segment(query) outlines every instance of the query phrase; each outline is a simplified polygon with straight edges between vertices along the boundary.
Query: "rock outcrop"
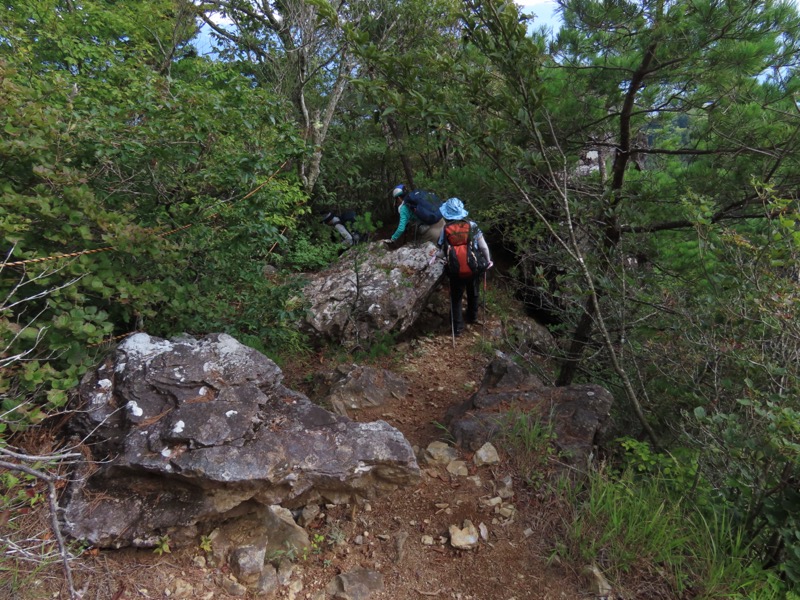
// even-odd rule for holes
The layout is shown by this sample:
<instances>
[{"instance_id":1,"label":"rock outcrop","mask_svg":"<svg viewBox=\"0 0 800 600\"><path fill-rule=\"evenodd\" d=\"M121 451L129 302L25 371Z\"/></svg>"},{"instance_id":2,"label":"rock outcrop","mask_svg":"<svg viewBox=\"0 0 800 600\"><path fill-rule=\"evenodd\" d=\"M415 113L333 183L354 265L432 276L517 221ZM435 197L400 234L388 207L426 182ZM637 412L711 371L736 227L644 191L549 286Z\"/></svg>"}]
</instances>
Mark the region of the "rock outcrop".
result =
<instances>
[{"instance_id":1,"label":"rock outcrop","mask_svg":"<svg viewBox=\"0 0 800 600\"><path fill-rule=\"evenodd\" d=\"M357 411L361 409L381 406L393 399L403 399L408 393L408 385L404 379L388 370L368 366L351 364L338 366L328 377L331 381L327 393L321 401L322 405L331 407L336 414L348 416L348 411Z\"/></svg>"},{"instance_id":2,"label":"rock outcrop","mask_svg":"<svg viewBox=\"0 0 800 600\"><path fill-rule=\"evenodd\" d=\"M555 436L554 442L564 462L577 466L585 466L592 455L598 438L607 428L613 398L607 390L598 385L576 385L561 387L547 387L535 376L527 373L508 357L499 352L488 367L479 390L463 403L450 409L445 416L445 423L458 444L467 449L475 451L502 432L508 414L519 413L532 413L538 416L543 423L549 423Z\"/></svg>"},{"instance_id":3,"label":"rock outcrop","mask_svg":"<svg viewBox=\"0 0 800 600\"><path fill-rule=\"evenodd\" d=\"M400 432L383 421L359 424L314 405L303 395L281 385L282 372L271 360L227 335L215 333L199 340L188 338L169 341L138 333L121 344L113 355L84 377L79 389L81 408L70 424L75 435L85 440L92 459L76 473L63 505L64 530L70 535L101 547L153 546L166 534L176 545L226 520L279 505L291 509L317 503L344 503L417 482L420 473L410 445Z\"/></svg>"},{"instance_id":4,"label":"rock outcrop","mask_svg":"<svg viewBox=\"0 0 800 600\"><path fill-rule=\"evenodd\" d=\"M436 247L428 242L420 246L404 246L394 250L386 250L382 243L375 242L368 245L354 247L340 257L336 263L326 270L309 275L302 295L311 306L303 326L304 330L316 338L343 344L347 347L363 346L381 334L402 334L414 324L443 275L443 268L439 261L432 265L428 263L430 254Z\"/></svg>"}]
</instances>

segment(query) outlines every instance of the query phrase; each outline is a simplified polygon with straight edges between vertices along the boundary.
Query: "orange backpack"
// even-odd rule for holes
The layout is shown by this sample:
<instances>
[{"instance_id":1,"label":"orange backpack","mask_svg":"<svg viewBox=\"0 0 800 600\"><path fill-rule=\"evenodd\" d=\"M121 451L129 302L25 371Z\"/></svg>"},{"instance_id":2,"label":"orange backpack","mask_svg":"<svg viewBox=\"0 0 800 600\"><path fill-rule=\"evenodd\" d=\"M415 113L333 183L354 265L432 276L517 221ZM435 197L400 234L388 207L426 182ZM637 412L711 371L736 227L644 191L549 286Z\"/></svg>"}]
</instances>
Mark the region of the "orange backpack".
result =
<instances>
[{"instance_id":1,"label":"orange backpack","mask_svg":"<svg viewBox=\"0 0 800 600\"><path fill-rule=\"evenodd\" d=\"M484 272L488 265L482 252L476 250L474 241L476 226L467 221L455 221L447 224L444 228L444 234L446 246L446 268L449 276L464 279L470 279Z\"/></svg>"}]
</instances>

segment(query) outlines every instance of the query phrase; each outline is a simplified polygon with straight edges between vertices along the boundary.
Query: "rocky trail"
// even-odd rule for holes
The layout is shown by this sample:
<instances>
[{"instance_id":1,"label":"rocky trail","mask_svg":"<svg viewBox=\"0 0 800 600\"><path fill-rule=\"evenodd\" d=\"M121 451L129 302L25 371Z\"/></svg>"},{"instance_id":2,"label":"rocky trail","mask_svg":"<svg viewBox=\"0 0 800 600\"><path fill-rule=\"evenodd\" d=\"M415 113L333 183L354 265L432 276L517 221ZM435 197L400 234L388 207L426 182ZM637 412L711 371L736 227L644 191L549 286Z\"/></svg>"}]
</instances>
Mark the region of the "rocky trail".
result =
<instances>
[{"instance_id":1,"label":"rocky trail","mask_svg":"<svg viewBox=\"0 0 800 600\"><path fill-rule=\"evenodd\" d=\"M489 324L472 326L455 342L444 332L400 344L379 365L407 379L409 394L378 407L352 413L350 418L363 422L383 420L400 430L419 452L422 477L418 485L393 492L357 506L323 506L318 514L309 515L305 526L313 543L310 553L283 556L273 594L258 596L238 584L224 565L216 565L204 544L155 554L152 550L88 550L75 566L76 587L85 591L83 597L101 600L188 598L262 597L319 600L331 597L338 585L338 598L373 599L550 600L591 597L575 574L547 560L553 546L552 531L562 523L558 508L523 483L500 443L497 460L478 466L474 455L449 444L447 431L441 424L448 407L462 403L478 388L491 355L482 351L484 337L491 328ZM308 393L310 374L337 366L329 358L319 356L283 368L287 386ZM64 597L60 571L54 566L32 577L21 596L30 599Z\"/></svg>"},{"instance_id":2,"label":"rocky trail","mask_svg":"<svg viewBox=\"0 0 800 600\"><path fill-rule=\"evenodd\" d=\"M434 453L434 460L421 459L422 481L415 489L397 492L375 502L370 511L357 511L354 519L343 522L349 540L367 540L364 545L350 544L332 565L343 571L360 567L377 570L383 575L385 589L369 598L453 598L463 600L575 599L587 596L573 585L573 575L546 563L550 549L547 537L555 516L517 476L500 447L499 463L477 467L473 455L451 447L454 455ZM353 416L359 420L383 419L401 430L413 446L422 449L448 440L447 432L440 424L448 407L463 402L479 385L490 356L478 352L483 327L475 325L453 344L450 335L443 334L417 340L400 349L404 356L393 369L405 375L412 391L406 399ZM461 528L469 520L479 532L478 546L470 550L455 549L450 542L451 527ZM406 540L398 552L400 539Z\"/></svg>"}]
</instances>

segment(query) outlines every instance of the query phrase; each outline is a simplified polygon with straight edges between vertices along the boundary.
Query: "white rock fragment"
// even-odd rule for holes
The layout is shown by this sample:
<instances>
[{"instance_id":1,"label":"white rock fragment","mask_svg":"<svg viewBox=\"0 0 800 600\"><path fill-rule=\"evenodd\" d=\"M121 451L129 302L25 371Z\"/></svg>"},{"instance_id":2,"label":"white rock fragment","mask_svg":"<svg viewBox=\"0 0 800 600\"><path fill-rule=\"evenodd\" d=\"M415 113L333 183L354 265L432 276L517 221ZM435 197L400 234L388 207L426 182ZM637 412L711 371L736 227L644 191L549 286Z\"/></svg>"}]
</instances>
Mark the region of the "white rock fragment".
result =
<instances>
[{"instance_id":1,"label":"white rock fragment","mask_svg":"<svg viewBox=\"0 0 800 600\"><path fill-rule=\"evenodd\" d=\"M498 464L500 461L499 456L495 447L491 443L487 442L476 452L473 458L475 465L479 467L485 465L491 465Z\"/></svg>"},{"instance_id":2,"label":"white rock fragment","mask_svg":"<svg viewBox=\"0 0 800 600\"><path fill-rule=\"evenodd\" d=\"M499 507L495 510L500 516L505 518L509 518L513 517L516 511L514 507L509 505Z\"/></svg>"},{"instance_id":3,"label":"white rock fragment","mask_svg":"<svg viewBox=\"0 0 800 600\"><path fill-rule=\"evenodd\" d=\"M497 489L497 493L503 500L513 497L514 493L513 488L513 481L511 475L506 475L502 480L498 481Z\"/></svg>"},{"instance_id":4,"label":"white rock fragment","mask_svg":"<svg viewBox=\"0 0 800 600\"><path fill-rule=\"evenodd\" d=\"M430 443L425 451L425 455L424 458L429 465L446 465L457 458L458 458L458 451L454 448L445 443L440 441Z\"/></svg>"},{"instance_id":5,"label":"white rock fragment","mask_svg":"<svg viewBox=\"0 0 800 600\"><path fill-rule=\"evenodd\" d=\"M447 466L447 471L452 474L458 476L466 477L469 473L465 461L455 460L450 462Z\"/></svg>"},{"instance_id":6,"label":"white rock fragment","mask_svg":"<svg viewBox=\"0 0 800 600\"><path fill-rule=\"evenodd\" d=\"M612 592L614 590L598 567L593 564L584 567L582 574L586 579L591 589L591 593L596 596L608 597Z\"/></svg>"},{"instance_id":7,"label":"white rock fragment","mask_svg":"<svg viewBox=\"0 0 800 600\"><path fill-rule=\"evenodd\" d=\"M471 521L467 519L464 521L462 529L455 525L451 525L449 529L451 545L455 548L465 550L469 550L474 548L478 545L479 539L479 533Z\"/></svg>"},{"instance_id":8,"label":"white rock fragment","mask_svg":"<svg viewBox=\"0 0 800 600\"><path fill-rule=\"evenodd\" d=\"M134 401L129 401L126 406L129 412L134 416L139 417L143 415L143 409Z\"/></svg>"}]
</instances>

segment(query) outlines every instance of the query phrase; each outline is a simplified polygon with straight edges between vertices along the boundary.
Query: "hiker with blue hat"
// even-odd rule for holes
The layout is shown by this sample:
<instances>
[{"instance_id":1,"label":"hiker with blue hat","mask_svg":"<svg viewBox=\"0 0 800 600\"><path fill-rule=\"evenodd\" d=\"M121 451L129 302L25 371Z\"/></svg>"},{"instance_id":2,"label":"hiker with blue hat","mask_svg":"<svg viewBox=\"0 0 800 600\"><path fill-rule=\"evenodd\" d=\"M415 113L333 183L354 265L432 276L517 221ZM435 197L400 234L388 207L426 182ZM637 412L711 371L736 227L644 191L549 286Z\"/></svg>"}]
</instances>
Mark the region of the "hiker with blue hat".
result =
<instances>
[{"instance_id":1,"label":"hiker with blue hat","mask_svg":"<svg viewBox=\"0 0 800 600\"><path fill-rule=\"evenodd\" d=\"M436 243L439 249L431 258L431 265L438 259L444 259L446 272L449 280L451 307L451 328L454 337L461 335L466 324L477 323L479 287L481 277L493 264L488 246L481 231L475 222L467 219L468 213L460 199L454 197L447 200L439 209L446 222ZM466 319L462 315L462 300L465 290L467 298L467 308Z\"/></svg>"},{"instance_id":2,"label":"hiker with blue hat","mask_svg":"<svg viewBox=\"0 0 800 600\"><path fill-rule=\"evenodd\" d=\"M421 190L408 191L404 184L398 184L392 191L392 196L398 204L399 223L391 238L383 241L388 245L398 241L405 232L408 225L412 224L416 225L415 234L415 241L429 241L436 244L444 225L444 221L438 207L440 201L435 194Z\"/></svg>"}]
</instances>

